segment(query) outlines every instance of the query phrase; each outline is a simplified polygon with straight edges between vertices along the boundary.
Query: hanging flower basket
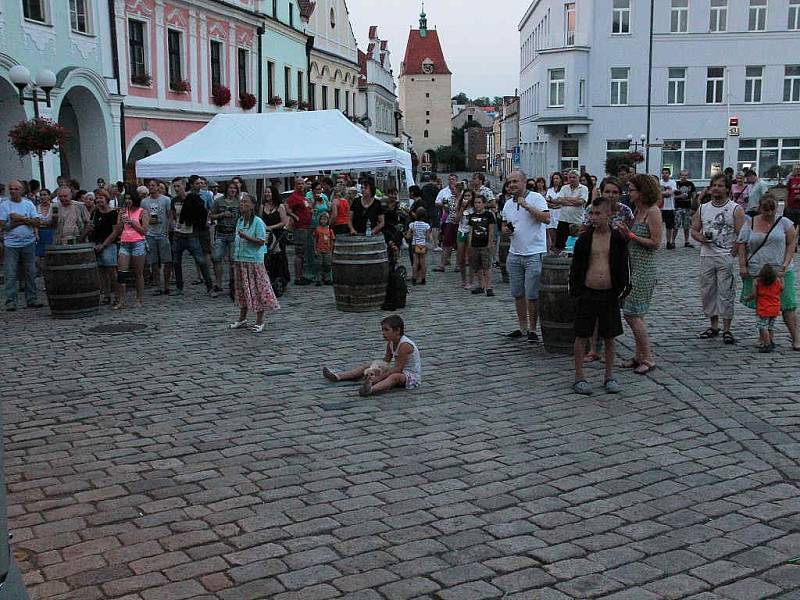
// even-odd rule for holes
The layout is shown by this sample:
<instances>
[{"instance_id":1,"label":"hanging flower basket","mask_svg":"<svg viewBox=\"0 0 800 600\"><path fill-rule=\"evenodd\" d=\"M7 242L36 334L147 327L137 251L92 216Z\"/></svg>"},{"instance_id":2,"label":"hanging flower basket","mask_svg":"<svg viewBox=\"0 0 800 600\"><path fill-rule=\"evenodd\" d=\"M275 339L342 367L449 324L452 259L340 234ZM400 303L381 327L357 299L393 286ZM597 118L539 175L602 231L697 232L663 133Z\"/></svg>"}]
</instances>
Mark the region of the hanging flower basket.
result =
<instances>
[{"instance_id":1,"label":"hanging flower basket","mask_svg":"<svg viewBox=\"0 0 800 600\"><path fill-rule=\"evenodd\" d=\"M247 92L240 95L240 103L241 107L245 110L249 110L253 108L256 104L256 98L254 94Z\"/></svg>"},{"instance_id":2,"label":"hanging flower basket","mask_svg":"<svg viewBox=\"0 0 800 600\"><path fill-rule=\"evenodd\" d=\"M231 93L229 88L224 86L219 85L215 85L212 89L212 97L213 103L217 106L221 107L226 105L230 103L231 97Z\"/></svg>"},{"instance_id":3,"label":"hanging flower basket","mask_svg":"<svg viewBox=\"0 0 800 600\"><path fill-rule=\"evenodd\" d=\"M284 103L283 102L282 98L278 95L276 95L269 98L268 103L273 106L280 106Z\"/></svg>"},{"instance_id":4,"label":"hanging flower basket","mask_svg":"<svg viewBox=\"0 0 800 600\"><path fill-rule=\"evenodd\" d=\"M131 82L137 85L149 87L151 84L152 79L150 75L146 73L138 73L140 74L135 74L131 76Z\"/></svg>"},{"instance_id":5,"label":"hanging flower basket","mask_svg":"<svg viewBox=\"0 0 800 600\"><path fill-rule=\"evenodd\" d=\"M41 154L50 151L57 152L59 148L66 143L68 136L67 130L59 124L49 119L43 118L33 118L35 119L20 122L9 131L9 141L21 157L32 153Z\"/></svg>"},{"instance_id":6,"label":"hanging flower basket","mask_svg":"<svg viewBox=\"0 0 800 600\"><path fill-rule=\"evenodd\" d=\"M298 106L298 110L304 111L308 111L311 110L311 106L310 102L309 102L303 101L305 102L300 102Z\"/></svg>"},{"instance_id":7,"label":"hanging flower basket","mask_svg":"<svg viewBox=\"0 0 800 600\"><path fill-rule=\"evenodd\" d=\"M645 161L645 157L641 152L637 151L632 151L627 154L628 159L633 163L640 163Z\"/></svg>"},{"instance_id":8,"label":"hanging flower basket","mask_svg":"<svg viewBox=\"0 0 800 600\"><path fill-rule=\"evenodd\" d=\"M174 92L182 93L186 93L191 92L192 88L190 82L186 80L179 80L181 81L170 82L170 89Z\"/></svg>"}]
</instances>

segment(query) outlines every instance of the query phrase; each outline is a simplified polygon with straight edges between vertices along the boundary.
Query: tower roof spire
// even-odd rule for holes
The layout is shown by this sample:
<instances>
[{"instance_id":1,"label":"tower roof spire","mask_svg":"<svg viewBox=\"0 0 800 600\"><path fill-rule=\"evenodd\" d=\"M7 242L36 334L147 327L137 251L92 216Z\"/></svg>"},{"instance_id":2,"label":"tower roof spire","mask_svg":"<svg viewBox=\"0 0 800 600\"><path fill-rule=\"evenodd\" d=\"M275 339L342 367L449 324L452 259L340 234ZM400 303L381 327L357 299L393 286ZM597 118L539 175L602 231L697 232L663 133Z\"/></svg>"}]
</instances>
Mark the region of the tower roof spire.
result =
<instances>
[{"instance_id":1,"label":"tower roof spire","mask_svg":"<svg viewBox=\"0 0 800 600\"><path fill-rule=\"evenodd\" d=\"M424 6L424 0L422 0L422 9L420 15L419 27L420 35L423 37L427 36L427 19Z\"/></svg>"}]
</instances>

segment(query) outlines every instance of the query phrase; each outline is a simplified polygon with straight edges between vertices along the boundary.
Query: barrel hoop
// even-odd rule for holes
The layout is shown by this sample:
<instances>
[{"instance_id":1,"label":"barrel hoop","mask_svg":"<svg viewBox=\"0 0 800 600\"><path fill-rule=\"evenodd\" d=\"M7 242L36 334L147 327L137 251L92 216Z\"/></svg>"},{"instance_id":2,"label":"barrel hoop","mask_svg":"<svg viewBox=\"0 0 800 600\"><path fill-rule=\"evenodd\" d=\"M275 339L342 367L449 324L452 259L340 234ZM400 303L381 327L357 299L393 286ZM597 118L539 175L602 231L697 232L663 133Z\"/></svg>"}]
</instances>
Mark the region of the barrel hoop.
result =
<instances>
[{"instance_id":1,"label":"barrel hoop","mask_svg":"<svg viewBox=\"0 0 800 600\"><path fill-rule=\"evenodd\" d=\"M94 291L72 294L48 294L48 299L60 299L58 300L67 299L74 299L83 298L98 297L99 299L100 293L99 289Z\"/></svg>"},{"instance_id":2,"label":"barrel hoop","mask_svg":"<svg viewBox=\"0 0 800 600\"><path fill-rule=\"evenodd\" d=\"M60 271L83 270L89 270L98 269L96 261L89 263L77 263L68 265L54 266L46 265L45 268L46 271Z\"/></svg>"}]
</instances>

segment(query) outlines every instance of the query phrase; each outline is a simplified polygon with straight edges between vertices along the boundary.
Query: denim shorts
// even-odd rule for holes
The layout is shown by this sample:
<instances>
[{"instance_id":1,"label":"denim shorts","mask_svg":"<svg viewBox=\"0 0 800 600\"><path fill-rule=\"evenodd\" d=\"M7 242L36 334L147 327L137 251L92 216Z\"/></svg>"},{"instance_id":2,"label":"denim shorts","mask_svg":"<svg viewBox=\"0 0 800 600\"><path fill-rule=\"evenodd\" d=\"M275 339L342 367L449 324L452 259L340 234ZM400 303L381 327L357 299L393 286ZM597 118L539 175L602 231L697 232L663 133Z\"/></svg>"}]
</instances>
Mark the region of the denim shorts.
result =
<instances>
[{"instance_id":1,"label":"denim shorts","mask_svg":"<svg viewBox=\"0 0 800 600\"><path fill-rule=\"evenodd\" d=\"M157 237L149 236L146 238L147 252L147 260L148 264L152 265L170 263L172 262L172 253L170 241L167 237Z\"/></svg>"},{"instance_id":2,"label":"denim shorts","mask_svg":"<svg viewBox=\"0 0 800 600\"><path fill-rule=\"evenodd\" d=\"M225 259L226 249L230 261L233 259L235 240L235 234L223 235L217 235L214 240L212 258L214 263L220 263Z\"/></svg>"},{"instance_id":3,"label":"denim shorts","mask_svg":"<svg viewBox=\"0 0 800 600\"><path fill-rule=\"evenodd\" d=\"M119 254L124 255L137 257L146 255L146 244L145 240L136 241L136 242L121 242L119 246Z\"/></svg>"},{"instance_id":4,"label":"denim shorts","mask_svg":"<svg viewBox=\"0 0 800 600\"><path fill-rule=\"evenodd\" d=\"M99 252L96 257L98 267L116 267L118 263L117 256L118 249L116 244L111 244Z\"/></svg>"},{"instance_id":5,"label":"denim shorts","mask_svg":"<svg viewBox=\"0 0 800 600\"><path fill-rule=\"evenodd\" d=\"M506 266L509 276L512 297L517 298L525 297L529 300L538 300L542 265L543 254L524 255L509 254L506 262Z\"/></svg>"}]
</instances>

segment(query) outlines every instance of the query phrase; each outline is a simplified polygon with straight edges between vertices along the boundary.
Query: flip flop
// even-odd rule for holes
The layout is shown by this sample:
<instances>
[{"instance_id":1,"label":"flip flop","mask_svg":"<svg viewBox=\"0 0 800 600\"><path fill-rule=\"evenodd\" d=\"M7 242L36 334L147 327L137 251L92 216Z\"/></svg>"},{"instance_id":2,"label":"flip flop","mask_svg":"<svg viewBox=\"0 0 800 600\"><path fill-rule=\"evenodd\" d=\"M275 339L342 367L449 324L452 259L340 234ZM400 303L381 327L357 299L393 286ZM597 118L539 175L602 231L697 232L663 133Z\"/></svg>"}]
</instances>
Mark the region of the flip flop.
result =
<instances>
[{"instance_id":1,"label":"flip flop","mask_svg":"<svg viewBox=\"0 0 800 600\"><path fill-rule=\"evenodd\" d=\"M621 368L627 368L634 369L640 366L641 363L637 360L635 358L631 358L619 364L620 369Z\"/></svg>"},{"instance_id":2,"label":"flip flop","mask_svg":"<svg viewBox=\"0 0 800 600\"><path fill-rule=\"evenodd\" d=\"M656 369L656 365L654 363L646 362L642 362L634 369L633 373L640 375L645 375Z\"/></svg>"}]
</instances>

